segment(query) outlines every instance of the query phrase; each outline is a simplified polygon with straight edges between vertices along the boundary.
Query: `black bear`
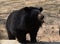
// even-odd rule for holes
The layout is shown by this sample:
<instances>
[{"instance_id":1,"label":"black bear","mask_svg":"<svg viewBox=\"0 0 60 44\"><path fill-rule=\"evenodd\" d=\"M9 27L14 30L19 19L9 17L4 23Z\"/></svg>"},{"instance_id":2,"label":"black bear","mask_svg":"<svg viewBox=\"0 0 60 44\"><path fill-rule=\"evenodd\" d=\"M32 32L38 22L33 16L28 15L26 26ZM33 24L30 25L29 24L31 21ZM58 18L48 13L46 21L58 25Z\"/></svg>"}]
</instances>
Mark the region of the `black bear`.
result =
<instances>
[{"instance_id":1,"label":"black bear","mask_svg":"<svg viewBox=\"0 0 60 44\"><path fill-rule=\"evenodd\" d=\"M40 13L44 10L43 9L41 6L40 8L34 7L25 7L19 10L14 11L9 15L7 19L6 26L8 34L8 36L10 40L13 39L17 38L18 41L22 43L27 43L26 38L26 34L29 33L30 34L31 42L31 43L36 42L36 39L37 33L39 29L39 27L41 27L44 22L43 18L44 20L44 15L43 15Z\"/></svg>"}]
</instances>

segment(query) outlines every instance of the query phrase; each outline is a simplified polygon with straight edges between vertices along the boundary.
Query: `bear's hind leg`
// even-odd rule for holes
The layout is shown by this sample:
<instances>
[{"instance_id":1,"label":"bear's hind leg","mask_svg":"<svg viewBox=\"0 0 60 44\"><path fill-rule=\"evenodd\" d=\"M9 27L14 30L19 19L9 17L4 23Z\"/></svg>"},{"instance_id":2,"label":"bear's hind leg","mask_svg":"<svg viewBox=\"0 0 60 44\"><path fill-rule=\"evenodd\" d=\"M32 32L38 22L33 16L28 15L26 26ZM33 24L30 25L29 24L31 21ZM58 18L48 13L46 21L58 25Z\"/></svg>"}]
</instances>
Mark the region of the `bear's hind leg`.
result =
<instances>
[{"instance_id":1,"label":"bear's hind leg","mask_svg":"<svg viewBox=\"0 0 60 44\"><path fill-rule=\"evenodd\" d=\"M8 31L8 39L11 40L15 40L15 36L13 34L12 35L10 31Z\"/></svg>"}]
</instances>

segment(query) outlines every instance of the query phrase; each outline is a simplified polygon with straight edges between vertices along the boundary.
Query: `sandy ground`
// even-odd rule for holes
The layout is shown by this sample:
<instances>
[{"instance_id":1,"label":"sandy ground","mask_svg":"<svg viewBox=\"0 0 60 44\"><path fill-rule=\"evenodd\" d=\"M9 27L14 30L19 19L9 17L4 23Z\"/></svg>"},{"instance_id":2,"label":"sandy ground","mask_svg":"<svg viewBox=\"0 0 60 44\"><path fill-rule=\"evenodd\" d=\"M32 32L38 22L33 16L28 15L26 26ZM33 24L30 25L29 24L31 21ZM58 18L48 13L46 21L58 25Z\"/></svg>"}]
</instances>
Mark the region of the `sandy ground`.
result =
<instances>
[{"instance_id":1,"label":"sandy ground","mask_svg":"<svg viewBox=\"0 0 60 44\"><path fill-rule=\"evenodd\" d=\"M36 38L39 43L40 41L45 41L45 42L60 42L59 29L60 29L60 0L35 0L35 1L34 0L0 0L0 40L5 40L9 38L7 37L8 35L7 35L7 32L5 27L6 20L8 16L12 11L20 9L26 6L43 7L44 10L43 11L42 13L45 16L45 19L44 19L45 22L41 28L39 28L39 31L38 30L37 37ZM26 38L29 40L30 39L28 34ZM9 43L9 40L7 44ZM17 43L17 40L16 43ZM2 44L4 44L2 43ZM2 42L2 41L1 41Z\"/></svg>"}]
</instances>

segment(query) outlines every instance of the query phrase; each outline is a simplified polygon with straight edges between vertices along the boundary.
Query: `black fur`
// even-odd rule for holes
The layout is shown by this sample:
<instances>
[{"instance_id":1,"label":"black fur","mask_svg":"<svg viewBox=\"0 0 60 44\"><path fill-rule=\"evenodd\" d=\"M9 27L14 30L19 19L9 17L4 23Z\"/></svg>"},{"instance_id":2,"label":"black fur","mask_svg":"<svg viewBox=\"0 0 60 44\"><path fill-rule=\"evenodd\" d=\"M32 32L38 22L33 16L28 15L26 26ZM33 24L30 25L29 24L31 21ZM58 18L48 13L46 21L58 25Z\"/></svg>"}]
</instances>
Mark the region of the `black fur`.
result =
<instances>
[{"instance_id":1,"label":"black fur","mask_svg":"<svg viewBox=\"0 0 60 44\"><path fill-rule=\"evenodd\" d=\"M18 41L22 43L26 43L27 42L26 39L26 34L29 33L31 38L31 42L36 42L36 39L37 33L39 29L39 27L41 27L43 23L44 16L42 15L41 14L42 10L43 12L43 8L42 7L38 8L34 7L25 7L19 10L14 11L9 15L7 19L6 26L8 34L9 39L15 39L17 36ZM40 14L41 15L39 20L38 18L39 13Z\"/></svg>"}]
</instances>

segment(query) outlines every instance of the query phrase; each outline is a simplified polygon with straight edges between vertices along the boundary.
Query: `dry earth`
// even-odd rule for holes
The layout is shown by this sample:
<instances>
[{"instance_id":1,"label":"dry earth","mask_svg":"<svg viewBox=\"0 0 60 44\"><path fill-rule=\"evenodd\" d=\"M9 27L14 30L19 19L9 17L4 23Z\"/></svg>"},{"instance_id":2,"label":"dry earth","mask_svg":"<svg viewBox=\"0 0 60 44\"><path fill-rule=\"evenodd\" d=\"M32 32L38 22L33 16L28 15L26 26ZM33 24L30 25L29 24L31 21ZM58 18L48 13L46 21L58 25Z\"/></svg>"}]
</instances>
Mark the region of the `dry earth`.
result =
<instances>
[{"instance_id":1,"label":"dry earth","mask_svg":"<svg viewBox=\"0 0 60 44\"><path fill-rule=\"evenodd\" d=\"M0 0L0 41L3 40L4 40L8 39L7 34L5 27L6 20L8 16L12 11L20 9L26 6L30 6L39 7L43 7L44 11L42 13L45 17L44 22L45 20L45 22L41 28L39 28L39 30L37 34L38 34L37 37L36 36L38 43L39 41L52 42L60 42L59 30L60 28L60 0ZM29 39L29 35L27 35L27 39ZM2 42L2 44L3 44L3 43Z\"/></svg>"}]
</instances>

